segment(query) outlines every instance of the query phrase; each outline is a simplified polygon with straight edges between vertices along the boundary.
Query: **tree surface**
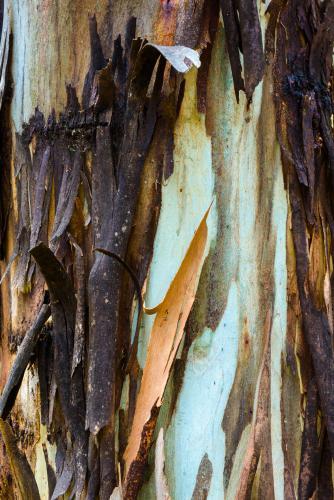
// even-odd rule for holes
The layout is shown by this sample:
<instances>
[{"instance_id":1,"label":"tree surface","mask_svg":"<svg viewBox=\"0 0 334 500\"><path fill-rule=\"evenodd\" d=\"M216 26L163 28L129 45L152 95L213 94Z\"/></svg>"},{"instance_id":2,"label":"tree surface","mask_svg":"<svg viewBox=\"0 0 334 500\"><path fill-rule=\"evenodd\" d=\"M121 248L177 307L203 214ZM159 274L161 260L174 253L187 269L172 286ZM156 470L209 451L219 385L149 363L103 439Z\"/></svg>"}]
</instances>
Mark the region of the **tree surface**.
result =
<instances>
[{"instance_id":1,"label":"tree surface","mask_svg":"<svg viewBox=\"0 0 334 500\"><path fill-rule=\"evenodd\" d=\"M1 0L0 5L0 297L0 498L155 499L332 499L334 443L333 273L334 201L333 74L334 0L187 0L58 0Z\"/></svg>"}]
</instances>

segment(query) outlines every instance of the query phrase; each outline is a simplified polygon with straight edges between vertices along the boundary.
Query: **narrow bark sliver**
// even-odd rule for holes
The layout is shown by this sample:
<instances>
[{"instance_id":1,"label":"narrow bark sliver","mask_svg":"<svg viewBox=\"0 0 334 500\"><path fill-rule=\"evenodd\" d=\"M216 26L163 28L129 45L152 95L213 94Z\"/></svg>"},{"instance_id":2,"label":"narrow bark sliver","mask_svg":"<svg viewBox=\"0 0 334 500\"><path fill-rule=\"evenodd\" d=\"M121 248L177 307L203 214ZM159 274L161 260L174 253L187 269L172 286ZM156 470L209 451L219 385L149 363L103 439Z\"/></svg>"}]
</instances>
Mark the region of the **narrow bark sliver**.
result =
<instances>
[{"instance_id":1,"label":"narrow bark sliver","mask_svg":"<svg viewBox=\"0 0 334 500\"><path fill-rule=\"evenodd\" d=\"M71 374L73 354L76 310L76 302L73 285L66 271L50 249L44 243L40 243L30 251L37 263L46 281L49 290L51 302L51 308L53 323L54 361L55 377L60 400L63 413L74 443L76 481L75 490L79 495L84 488L87 466L88 435L85 429L85 405L83 371L81 362Z\"/></svg>"}]
</instances>

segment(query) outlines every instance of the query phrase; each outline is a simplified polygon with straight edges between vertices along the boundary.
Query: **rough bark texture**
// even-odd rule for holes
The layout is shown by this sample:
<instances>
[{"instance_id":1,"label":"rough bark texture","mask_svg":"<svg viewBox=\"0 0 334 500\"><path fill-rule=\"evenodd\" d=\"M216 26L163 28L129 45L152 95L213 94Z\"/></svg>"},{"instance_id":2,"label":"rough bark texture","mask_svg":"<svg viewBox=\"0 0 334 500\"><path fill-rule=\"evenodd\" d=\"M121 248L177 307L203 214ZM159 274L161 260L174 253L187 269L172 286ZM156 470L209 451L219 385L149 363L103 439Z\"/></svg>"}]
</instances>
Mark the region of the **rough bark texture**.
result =
<instances>
[{"instance_id":1,"label":"rough bark texture","mask_svg":"<svg viewBox=\"0 0 334 500\"><path fill-rule=\"evenodd\" d=\"M333 258L334 218L332 194L334 183L333 86L334 1L302 0L202 0L153 2L146 0L53 1L0 0L0 272L0 392L0 498L58 498L64 495L79 498L163 499L333 498L332 460L334 456ZM152 394L149 384L158 386L167 373L163 396L150 404L150 414L139 433L139 445L131 463L126 463L138 404L145 408L145 393L140 392L142 376L147 394ZM156 329L160 328L172 343L164 371L147 381L146 358ZM187 248L194 248L205 221L204 258L201 252L187 265ZM173 312L178 311L174 333L169 326ZM162 324L156 325L149 315L155 311ZM189 315L183 311L186 303L193 304ZM150 312L144 307L163 304ZM168 307L162 311L166 294Z\"/></svg>"}]
</instances>

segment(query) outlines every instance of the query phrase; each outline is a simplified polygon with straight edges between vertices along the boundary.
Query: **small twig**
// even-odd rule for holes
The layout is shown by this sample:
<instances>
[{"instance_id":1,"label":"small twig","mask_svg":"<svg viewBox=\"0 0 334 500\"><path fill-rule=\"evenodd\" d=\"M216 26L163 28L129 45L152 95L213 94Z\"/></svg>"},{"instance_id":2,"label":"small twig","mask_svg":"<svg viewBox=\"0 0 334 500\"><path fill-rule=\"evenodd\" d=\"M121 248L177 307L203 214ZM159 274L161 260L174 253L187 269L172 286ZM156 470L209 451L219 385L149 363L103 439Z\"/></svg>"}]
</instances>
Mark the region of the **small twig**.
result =
<instances>
[{"instance_id":1,"label":"small twig","mask_svg":"<svg viewBox=\"0 0 334 500\"><path fill-rule=\"evenodd\" d=\"M15 399L17 393L24 373L38 340L41 329L50 316L51 312L50 304L43 304L34 323L30 329L26 334L21 344L18 349L17 355L11 369L0 399L0 418L6 418L14 405ZM12 397L13 393L15 397Z\"/></svg>"}]
</instances>

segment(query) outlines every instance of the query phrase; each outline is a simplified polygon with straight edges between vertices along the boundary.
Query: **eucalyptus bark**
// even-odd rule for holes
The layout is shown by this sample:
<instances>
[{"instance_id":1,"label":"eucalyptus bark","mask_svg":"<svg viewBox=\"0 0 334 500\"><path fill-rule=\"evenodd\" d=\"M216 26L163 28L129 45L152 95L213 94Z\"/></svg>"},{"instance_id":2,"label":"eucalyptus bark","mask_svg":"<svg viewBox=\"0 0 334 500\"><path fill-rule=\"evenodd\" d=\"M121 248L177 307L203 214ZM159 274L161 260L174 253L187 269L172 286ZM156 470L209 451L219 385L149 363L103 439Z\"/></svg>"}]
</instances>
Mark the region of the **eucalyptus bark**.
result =
<instances>
[{"instance_id":1,"label":"eucalyptus bark","mask_svg":"<svg viewBox=\"0 0 334 500\"><path fill-rule=\"evenodd\" d=\"M311 0L202 0L153 2L146 0L65 0L57 1L0 0L0 269L1 273L0 400L0 496L4 498L56 498L69 495L78 498L164 499L333 498L332 460L334 456L333 259L334 216L332 189L334 184L333 83L334 2Z\"/></svg>"}]
</instances>

